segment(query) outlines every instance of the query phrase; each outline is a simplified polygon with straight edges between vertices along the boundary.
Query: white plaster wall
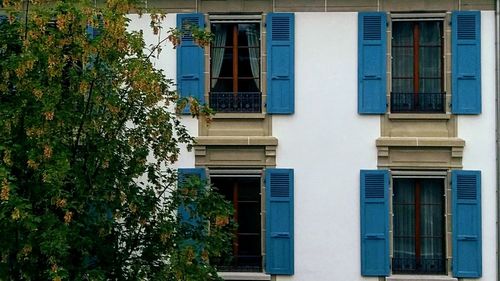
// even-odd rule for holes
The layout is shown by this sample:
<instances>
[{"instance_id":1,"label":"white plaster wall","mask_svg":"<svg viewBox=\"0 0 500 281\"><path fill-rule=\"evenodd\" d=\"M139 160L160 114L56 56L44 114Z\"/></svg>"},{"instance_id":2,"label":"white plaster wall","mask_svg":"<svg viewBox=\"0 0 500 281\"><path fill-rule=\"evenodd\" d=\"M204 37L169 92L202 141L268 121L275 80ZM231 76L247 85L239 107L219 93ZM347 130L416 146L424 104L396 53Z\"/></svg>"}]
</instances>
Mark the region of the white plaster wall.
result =
<instances>
[{"instance_id":1,"label":"white plaster wall","mask_svg":"<svg viewBox=\"0 0 500 281\"><path fill-rule=\"evenodd\" d=\"M496 250L496 205L495 201L496 195L495 154L495 46L494 11L483 11L481 14L481 44L482 112L480 115L468 116L459 116L458 123L458 136L465 140L466 144L464 149L463 160L463 169L470 170L481 170L482 176L482 238L483 276L480 280L490 281L495 280L497 275Z\"/></svg>"},{"instance_id":2,"label":"white plaster wall","mask_svg":"<svg viewBox=\"0 0 500 281\"><path fill-rule=\"evenodd\" d=\"M280 275L277 280L335 280L340 277L344 280L378 280L374 278L365 278L360 275L359 202L359 169L376 169L376 152L375 141L380 135L380 120L378 116L362 116L357 114L357 13L295 13L295 114L288 116L273 116L273 135L279 139L277 154L277 167L295 168L295 275L286 277ZM467 141L464 153L464 169L482 170L482 188L483 276L480 280L495 280L497 271L495 253L496 248L495 201L495 115L494 111L495 89L494 12L482 12L482 114L475 116L459 116L459 137ZM166 30L176 25L176 14L168 14L163 26L163 31L159 36L153 34L149 26L149 16L130 15L130 29L143 30L146 45L154 44L166 36ZM167 77L176 80L176 52L167 43L158 59L154 59L155 65L163 70ZM177 167L194 167L194 153L183 148ZM182 121L194 137L198 134L197 120L186 116Z\"/></svg>"},{"instance_id":3,"label":"white plaster wall","mask_svg":"<svg viewBox=\"0 0 500 281\"><path fill-rule=\"evenodd\" d=\"M357 13L295 13L295 114L288 116L273 116L273 134L279 141L277 152L277 167L295 168L295 275L288 277L279 276L277 280L378 280L375 278L363 278L360 273L360 244L359 169L376 169L377 157L375 141L380 135L380 116L362 116L357 114Z\"/></svg>"},{"instance_id":4,"label":"white plaster wall","mask_svg":"<svg viewBox=\"0 0 500 281\"><path fill-rule=\"evenodd\" d=\"M127 17L131 20L129 24L129 30L142 30L147 49L152 45L156 45L167 36L167 31L172 27L176 27L176 14L167 14L165 21L162 24L162 29L158 35L154 34L150 25L150 16L145 14L141 17L136 14L131 14ZM158 68L163 70L166 77L173 80L175 84L176 78L176 51L168 40L162 45L162 50L159 56L158 55L152 59L153 64ZM185 145L182 145L179 160L174 166L175 167L189 168L194 166L194 152L188 152ZM185 114L182 118L182 124L188 128L190 135L194 136L198 136L198 121ZM171 110L174 110L172 106Z\"/></svg>"}]
</instances>

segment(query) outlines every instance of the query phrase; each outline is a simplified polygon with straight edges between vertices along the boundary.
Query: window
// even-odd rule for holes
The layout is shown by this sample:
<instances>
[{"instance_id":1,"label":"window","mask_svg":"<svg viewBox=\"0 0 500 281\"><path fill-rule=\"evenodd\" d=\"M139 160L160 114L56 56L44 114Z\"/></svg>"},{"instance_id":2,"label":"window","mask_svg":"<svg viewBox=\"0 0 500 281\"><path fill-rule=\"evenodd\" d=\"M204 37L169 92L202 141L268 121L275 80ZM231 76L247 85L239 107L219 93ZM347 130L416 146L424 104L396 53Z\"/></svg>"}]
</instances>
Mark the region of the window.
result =
<instances>
[{"instance_id":1,"label":"window","mask_svg":"<svg viewBox=\"0 0 500 281\"><path fill-rule=\"evenodd\" d=\"M254 176L250 177L247 175L244 177L221 175L211 177L211 182L225 198L233 203L234 213L233 219L238 225L235 233L235 237L232 243L232 253L228 256L224 256L219 259L214 261L217 265L218 271L235 271L262 272L262 255L261 210L261 199L260 194L261 184L261 180L259 176Z\"/></svg>"},{"instance_id":2,"label":"window","mask_svg":"<svg viewBox=\"0 0 500 281\"><path fill-rule=\"evenodd\" d=\"M446 15L437 13L416 15L408 14L392 15L392 36L391 65L392 85L390 98L391 112L424 113L443 113L448 111L445 90L448 91L450 111L454 114L481 114L481 32L480 25L481 13L477 11L453 11L451 15L451 36L444 36L443 28ZM385 114L388 106L386 97L387 85L387 37L386 12L359 12L358 22L358 114ZM451 69L447 69L443 61L445 49L451 49L451 52L446 51L446 59L451 62ZM445 87L445 81L451 82L451 88Z\"/></svg>"},{"instance_id":3,"label":"window","mask_svg":"<svg viewBox=\"0 0 500 281\"><path fill-rule=\"evenodd\" d=\"M392 259L392 273L435 274L447 274L448 272L445 247L451 250L451 269L453 277L481 277L481 254L481 171L451 170L451 178L447 176L447 171L410 172L406 171L372 170L360 170L361 252L361 275L366 276L387 276L391 275L390 256L390 206L392 202L392 238L393 244ZM393 198L390 200L390 180L392 176ZM451 219L445 222L445 212L451 214ZM445 229L449 229L452 232L445 235ZM445 200L444 194L448 195L451 200ZM445 186L451 186L449 190L445 193Z\"/></svg>"},{"instance_id":4,"label":"window","mask_svg":"<svg viewBox=\"0 0 500 281\"><path fill-rule=\"evenodd\" d=\"M392 77L391 112L415 112L422 113L445 112L445 100L443 70L443 22L436 20L429 20L425 21L394 21L392 25Z\"/></svg>"},{"instance_id":5,"label":"window","mask_svg":"<svg viewBox=\"0 0 500 281\"><path fill-rule=\"evenodd\" d=\"M261 70L260 61L260 24L253 22L221 22L211 24L211 30L215 36L214 40L211 45L210 78L210 92L209 94L210 106L219 112L261 112L261 81L260 74Z\"/></svg>"},{"instance_id":6,"label":"window","mask_svg":"<svg viewBox=\"0 0 500 281\"><path fill-rule=\"evenodd\" d=\"M446 274L445 241L445 224L444 213L445 207L444 198L444 179L430 179L394 178L393 183L393 251L392 268L394 273L431 273Z\"/></svg>"}]
</instances>

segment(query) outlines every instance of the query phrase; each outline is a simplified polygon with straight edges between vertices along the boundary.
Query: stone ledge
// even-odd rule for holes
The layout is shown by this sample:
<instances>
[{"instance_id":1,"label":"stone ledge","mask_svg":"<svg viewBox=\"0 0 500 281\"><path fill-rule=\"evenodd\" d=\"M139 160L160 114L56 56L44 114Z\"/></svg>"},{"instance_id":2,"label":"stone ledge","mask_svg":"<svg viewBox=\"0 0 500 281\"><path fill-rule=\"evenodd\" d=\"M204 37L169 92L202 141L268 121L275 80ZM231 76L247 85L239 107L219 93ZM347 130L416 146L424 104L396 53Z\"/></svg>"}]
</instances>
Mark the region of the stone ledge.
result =
<instances>
[{"instance_id":1,"label":"stone ledge","mask_svg":"<svg viewBox=\"0 0 500 281\"><path fill-rule=\"evenodd\" d=\"M393 275L389 277L386 277L386 281L457 281L457 278L449 277L450 276L436 275Z\"/></svg>"},{"instance_id":2,"label":"stone ledge","mask_svg":"<svg viewBox=\"0 0 500 281\"><path fill-rule=\"evenodd\" d=\"M447 120L451 118L451 114L447 113L426 114L406 113L389 113L388 116L389 119L411 120Z\"/></svg>"},{"instance_id":3,"label":"stone ledge","mask_svg":"<svg viewBox=\"0 0 500 281\"><path fill-rule=\"evenodd\" d=\"M278 145L278 140L276 137L266 136L201 136L196 138L195 139L195 145L259 145L263 146L270 145L274 146Z\"/></svg>"},{"instance_id":4,"label":"stone ledge","mask_svg":"<svg viewBox=\"0 0 500 281\"><path fill-rule=\"evenodd\" d=\"M258 272L218 272L218 275L225 280L271 280L271 276L267 274Z\"/></svg>"},{"instance_id":5,"label":"stone ledge","mask_svg":"<svg viewBox=\"0 0 500 281\"><path fill-rule=\"evenodd\" d=\"M430 137L381 137L376 140L376 147L386 146L415 147L465 147L465 140L458 138L452 138Z\"/></svg>"}]
</instances>

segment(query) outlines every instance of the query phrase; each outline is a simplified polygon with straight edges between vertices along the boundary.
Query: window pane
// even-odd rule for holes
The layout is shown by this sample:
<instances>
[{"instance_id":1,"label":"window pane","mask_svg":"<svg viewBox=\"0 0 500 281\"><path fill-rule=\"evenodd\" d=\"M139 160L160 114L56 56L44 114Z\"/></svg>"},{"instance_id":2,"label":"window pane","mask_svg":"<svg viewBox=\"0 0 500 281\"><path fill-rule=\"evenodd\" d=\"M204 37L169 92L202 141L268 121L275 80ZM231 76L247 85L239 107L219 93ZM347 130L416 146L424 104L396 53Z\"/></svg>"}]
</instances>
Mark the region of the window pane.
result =
<instances>
[{"instance_id":1,"label":"window pane","mask_svg":"<svg viewBox=\"0 0 500 281\"><path fill-rule=\"evenodd\" d=\"M415 254L415 225L414 184L411 179L395 179L394 182L393 213L394 211L393 223L394 233L393 237L394 243L394 258L409 261L411 261L402 265L404 267L408 267L407 270L413 268L413 262Z\"/></svg>"},{"instance_id":2,"label":"window pane","mask_svg":"<svg viewBox=\"0 0 500 281\"><path fill-rule=\"evenodd\" d=\"M232 246L231 254L213 260L220 271L260 271L262 267L261 244L261 199L260 195L261 183L260 178L217 177L211 178L212 184L224 195L226 199L232 202L235 209L236 220L238 225L236 232L236 237L230 242Z\"/></svg>"},{"instance_id":3,"label":"window pane","mask_svg":"<svg viewBox=\"0 0 500 281\"><path fill-rule=\"evenodd\" d=\"M219 23L211 25L214 35L214 40L211 45L211 92L260 92L260 25L256 23ZM219 81L224 79L232 81ZM232 57L237 53L237 58ZM233 70L237 69L237 73Z\"/></svg>"},{"instance_id":4,"label":"window pane","mask_svg":"<svg viewBox=\"0 0 500 281\"><path fill-rule=\"evenodd\" d=\"M399 93L412 93L414 88L413 81L413 24L410 22L394 22L393 26L392 55L393 58L392 63L392 92Z\"/></svg>"},{"instance_id":5,"label":"window pane","mask_svg":"<svg viewBox=\"0 0 500 281\"><path fill-rule=\"evenodd\" d=\"M426 268L427 271L440 271L439 268L442 267L442 261L444 258L444 246L443 242L444 232L444 204L443 206L444 197L443 180L437 179L428 179L424 180L421 180L421 204L420 208L421 214L421 248L422 266Z\"/></svg>"},{"instance_id":6,"label":"window pane","mask_svg":"<svg viewBox=\"0 0 500 281\"><path fill-rule=\"evenodd\" d=\"M420 22L420 36L419 41L420 47L419 52L420 92L425 93L438 93L442 91L441 72L442 74L442 56L441 43L442 39L441 28L441 22L436 22L431 21L427 22Z\"/></svg>"}]
</instances>

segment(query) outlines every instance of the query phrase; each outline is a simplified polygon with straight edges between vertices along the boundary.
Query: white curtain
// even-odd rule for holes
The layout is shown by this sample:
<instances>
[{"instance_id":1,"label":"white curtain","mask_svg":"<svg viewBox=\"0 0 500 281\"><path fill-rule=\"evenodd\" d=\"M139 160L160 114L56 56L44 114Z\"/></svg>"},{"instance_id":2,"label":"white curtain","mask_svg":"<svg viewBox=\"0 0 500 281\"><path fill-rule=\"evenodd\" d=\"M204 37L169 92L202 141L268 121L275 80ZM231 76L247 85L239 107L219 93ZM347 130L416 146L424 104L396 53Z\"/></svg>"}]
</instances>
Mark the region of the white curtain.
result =
<instances>
[{"instance_id":1,"label":"white curtain","mask_svg":"<svg viewBox=\"0 0 500 281\"><path fill-rule=\"evenodd\" d=\"M213 44L212 52L211 65L211 71L212 77L217 78L219 77L221 71L224 55L226 43L227 35L227 27L222 24L217 26L217 28L215 31L215 36Z\"/></svg>"},{"instance_id":2,"label":"white curtain","mask_svg":"<svg viewBox=\"0 0 500 281\"><path fill-rule=\"evenodd\" d=\"M249 49L249 58L252 74L256 87L260 88L258 81L259 76L260 72L260 47L259 36L258 31L255 25L249 25L246 31Z\"/></svg>"}]
</instances>

